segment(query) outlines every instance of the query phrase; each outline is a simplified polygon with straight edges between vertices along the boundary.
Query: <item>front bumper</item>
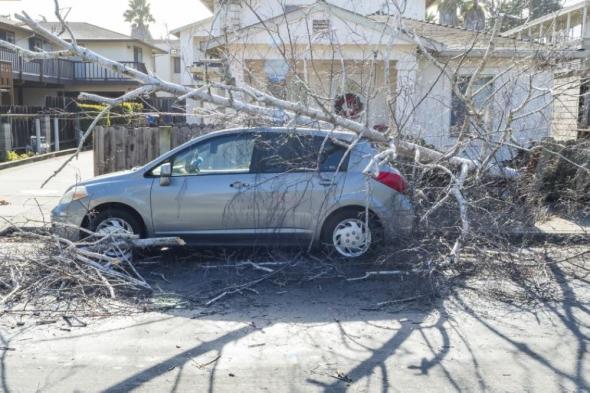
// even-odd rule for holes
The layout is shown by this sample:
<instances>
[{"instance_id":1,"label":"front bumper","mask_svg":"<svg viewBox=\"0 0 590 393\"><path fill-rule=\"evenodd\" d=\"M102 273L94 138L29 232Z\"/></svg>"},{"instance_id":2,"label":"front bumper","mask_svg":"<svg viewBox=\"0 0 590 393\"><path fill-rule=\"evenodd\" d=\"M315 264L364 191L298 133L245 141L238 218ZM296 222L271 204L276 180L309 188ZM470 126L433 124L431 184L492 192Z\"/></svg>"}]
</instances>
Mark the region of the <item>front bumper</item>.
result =
<instances>
[{"instance_id":1,"label":"front bumper","mask_svg":"<svg viewBox=\"0 0 590 393\"><path fill-rule=\"evenodd\" d=\"M88 214L88 209L82 201L74 201L74 202L57 205L52 211L51 214L52 230L55 235L69 240L76 241L80 239L80 231L84 218Z\"/></svg>"}]
</instances>

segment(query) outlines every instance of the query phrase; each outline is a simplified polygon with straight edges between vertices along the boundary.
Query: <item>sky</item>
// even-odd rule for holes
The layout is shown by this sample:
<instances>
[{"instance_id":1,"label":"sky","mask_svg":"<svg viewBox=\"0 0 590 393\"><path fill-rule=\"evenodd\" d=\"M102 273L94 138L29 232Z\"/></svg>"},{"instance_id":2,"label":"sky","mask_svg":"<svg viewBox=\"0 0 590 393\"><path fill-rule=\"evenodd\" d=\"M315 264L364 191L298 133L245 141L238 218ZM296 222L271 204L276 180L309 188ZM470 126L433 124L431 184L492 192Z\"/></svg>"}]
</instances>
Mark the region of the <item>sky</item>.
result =
<instances>
[{"instance_id":1,"label":"sky","mask_svg":"<svg viewBox=\"0 0 590 393\"><path fill-rule=\"evenodd\" d=\"M67 20L72 21L93 23L124 34L130 34L130 25L124 21L123 14L127 8L128 0L60 0L59 3L64 12L71 8ZM209 16L209 11L197 0L150 0L152 13L157 21L150 26L150 31L155 39L164 38L167 31L191 23ZM49 20L55 20L54 13L54 0L0 0L0 15L14 14L23 10L36 19L43 15Z\"/></svg>"}]
</instances>

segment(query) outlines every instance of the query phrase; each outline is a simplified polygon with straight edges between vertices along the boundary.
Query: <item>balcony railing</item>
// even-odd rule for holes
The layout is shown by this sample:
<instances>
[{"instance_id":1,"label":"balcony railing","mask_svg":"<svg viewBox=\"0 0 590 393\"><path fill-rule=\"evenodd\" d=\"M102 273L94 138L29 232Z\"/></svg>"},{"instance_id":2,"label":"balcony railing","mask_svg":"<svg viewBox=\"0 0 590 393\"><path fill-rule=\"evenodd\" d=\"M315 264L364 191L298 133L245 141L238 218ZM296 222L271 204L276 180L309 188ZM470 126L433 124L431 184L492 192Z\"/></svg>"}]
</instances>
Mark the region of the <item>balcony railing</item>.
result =
<instances>
[{"instance_id":1,"label":"balcony railing","mask_svg":"<svg viewBox=\"0 0 590 393\"><path fill-rule=\"evenodd\" d=\"M223 77L224 72L223 61L216 59L210 59L206 60L193 62L190 68L194 80L198 82L207 79L206 76L210 78L219 78Z\"/></svg>"},{"instance_id":2,"label":"balcony railing","mask_svg":"<svg viewBox=\"0 0 590 393\"><path fill-rule=\"evenodd\" d=\"M15 80L63 84L80 83L112 83L133 82L130 78L105 68L93 63L59 59L55 59L26 61L15 52L5 48L0 48L0 61L10 62L12 65L13 80ZM147 72L145 64L140 62L135 62L123 61L122 64L145 73Z\"/></svg>"}]
</instances>

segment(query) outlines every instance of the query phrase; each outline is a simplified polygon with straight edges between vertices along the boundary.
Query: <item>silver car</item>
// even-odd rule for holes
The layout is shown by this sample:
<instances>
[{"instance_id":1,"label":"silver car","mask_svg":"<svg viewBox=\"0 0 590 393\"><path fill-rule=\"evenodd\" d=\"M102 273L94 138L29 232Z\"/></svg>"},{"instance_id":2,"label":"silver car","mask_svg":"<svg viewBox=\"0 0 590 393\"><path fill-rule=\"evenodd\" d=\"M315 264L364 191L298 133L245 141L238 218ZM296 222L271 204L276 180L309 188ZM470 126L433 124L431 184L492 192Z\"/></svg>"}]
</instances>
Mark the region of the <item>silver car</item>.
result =
<instances>
[{"instance_id":1,"label":"silver car","mask_svg":"<svg viewBox=\"0 0 590 393\"><path fill-rule=\"evenodd\" d=\"M405 193L408 186L405 180L395 168L387 166L379 168L379 173L369 176L363 173L376 149L370 142L351 133L304 129L256 128L225 130L208 134L189 141L140 168L95 178L70 187L52 213L54 228L65 237L78 238L88 231L79 231L81 227L93 232L124 230L146 237L178 236L193 245L282 245L302 243L312 246L325 246L328 250L349 258L361 257L381 242L409 235L414 221L413 207Z\"/></svg>"}]
</instances>

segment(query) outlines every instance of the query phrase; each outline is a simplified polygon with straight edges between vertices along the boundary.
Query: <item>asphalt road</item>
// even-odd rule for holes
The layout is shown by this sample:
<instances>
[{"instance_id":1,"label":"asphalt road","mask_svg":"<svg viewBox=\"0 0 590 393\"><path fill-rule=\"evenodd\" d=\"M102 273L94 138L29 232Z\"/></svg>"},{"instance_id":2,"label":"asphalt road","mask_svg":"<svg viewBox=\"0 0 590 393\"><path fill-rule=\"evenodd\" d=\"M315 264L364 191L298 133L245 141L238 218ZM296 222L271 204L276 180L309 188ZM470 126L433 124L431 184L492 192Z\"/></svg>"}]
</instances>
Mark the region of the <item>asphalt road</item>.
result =
<instances>
[{"instance_id":1,"label":"asphalt road","mask_svg":"<svg viewBox=\"0 0 590 393\"><path fill-rule=\"evenodd\" d=\"M533 311L489 302L481 303L463 296L454 296L437 303L404 303L372 311L376 303L388 299L387 288L400 283L389 279L380 282L311 284L298 288L278 288L261 290L261 294L245 293L226 300L214 307L189 310L176 310L99 319L80 318L87 326L74 322L72 327L59 318L49 325L36 325L35 321L13 314L0 317L2 389L7 392L382 392L589 392L590 367L588 344L590 316L585 305L564 304L537 308Z\"/></svg>"},{"instance_id":2,"label":"asphalt road","mask_svg":"<svg viewBox=\"0 0 590 393\"><path fill-rule=\"evenodd\" d=\"M49 220L49 213L69 186L79 181L93 176L93 152L83 152L43 188L40 188L42 184L69 156L63 156L0 171L0 201L6 201L7 205L0 203L0 231L6 224L6 220L22 225L37 225L44 220Z\"/></svg>"}]
</instances>

